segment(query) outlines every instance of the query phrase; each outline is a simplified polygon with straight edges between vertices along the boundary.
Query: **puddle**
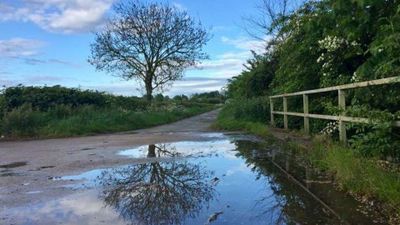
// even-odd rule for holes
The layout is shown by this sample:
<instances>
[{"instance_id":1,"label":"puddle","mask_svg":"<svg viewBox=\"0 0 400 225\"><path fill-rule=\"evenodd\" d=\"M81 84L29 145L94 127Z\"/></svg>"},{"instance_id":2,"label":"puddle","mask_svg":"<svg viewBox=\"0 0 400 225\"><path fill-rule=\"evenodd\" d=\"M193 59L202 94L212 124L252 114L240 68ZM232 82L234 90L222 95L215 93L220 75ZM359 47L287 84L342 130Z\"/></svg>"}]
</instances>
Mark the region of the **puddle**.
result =
<instances>
[{"instance_id":1,"label":"puddle","mask_svg":"<svg viewBox=\"0 0 400 225\"><path fill-rule=\"evenodd\" d=\"M57 178L62 180L73 181L71 188L77 188L74 195L24 208L8 210L5 214L25 224L50 224L60 222L68 224L184 224L371 224L378 214L372 211L367 211L357 202L345 194L334 189L330 182L330 178L308 168L293 153L284 151L279 147L237 136L233 137L224 136L210 141L198 142L181 142L144 146L119 152L119 155L135 158L152 158L149 162L105 169L98 169L76 175ZM172 160L162 160L168 158Z\"/></svg>"},{"instance_id":2,"label":"puddle","mask_svg":"<svg viewBox=\"0 0 400 225\"><path fill-rule=\"evenodd\" d=\"M11 172L13 171L3 170L5 171L0 171L0 177L8 177L21 176L21 174L19 173Z\"/></svg>"},{"instance_id":3,"label":"puddle","mask_svg":"<svg viewBox=\"0 0 400 225\"><path fill-rule=\"evenodd\" d=\"M125 156L133 158L160 158L183 157L204 157L220 153L220 152L229 153L229 151L233 152L235 150L235 146L225 139L226 140L216 140L205 142L194 142L190 141L171 143L150 145L146 146L142 146L135 148L131 149L123 150L117 153L118 155ZM233 158L235 156L232 154Z\"/></svg>"},{"instance_id":4,"label":"puddle","mask_svg":"<svg viewBox=\"0 0 400 225\"><path fill-rule=\"evenodd\" d=\"M19 162L15 162L7 164L0 165L0 168L7 169L21 167L27 165L27 162L23 161Z\"/></svg>"},{"instance_id":5,"label":"puddle","mask_svg":"<svg viewBox=\"0 0 400 225\"><path fill-rule=\"evenodd\" d=\"M41 191L29 191L27 192L24 193L31 195L32 194L38 194L43 192Z\"/></svg>"},{"instance_id":6,"label":"puddle","mask_svg":"<svg viewBox=\"0 0 400 225\"><path fill-rule=\"evenodd\" d=\"M80 149L82 151L87 151L97 149L94 147L89 147Z\"/></svg>"}]
</instances>

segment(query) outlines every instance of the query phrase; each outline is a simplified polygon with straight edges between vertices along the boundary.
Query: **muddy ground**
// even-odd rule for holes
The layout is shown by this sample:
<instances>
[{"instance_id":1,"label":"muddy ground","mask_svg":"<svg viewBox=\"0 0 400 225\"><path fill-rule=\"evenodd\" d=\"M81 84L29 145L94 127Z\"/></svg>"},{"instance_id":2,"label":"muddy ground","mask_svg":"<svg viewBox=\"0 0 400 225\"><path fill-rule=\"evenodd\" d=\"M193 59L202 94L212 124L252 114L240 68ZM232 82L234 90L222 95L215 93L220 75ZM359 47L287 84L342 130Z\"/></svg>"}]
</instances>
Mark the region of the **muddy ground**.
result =
<instances>
[{"instance_id":1,"label":"muddy ground","mask_svg":"<svg viewBox=\"0 0 400 225\"><path fill-rule=\"evenodd\" d=\"M42 140L24 141L0 142L0 211L6 208L22 206L28 204L33 204L68 195L74 191L65 187L70 181L60 180L54 181L54 178L66 175L76 174L97 168L104 168L127 164L135 162L135 159L125 157L115 154L122 149L128 149L142 145L165 142L186 141L196 141L207 137L198 133L210 132L210 126L213 122L218 114L218 110L200 115L170 124L151 128L116 134L109 134L85 137Z\"/></svg>"}]
</instances>

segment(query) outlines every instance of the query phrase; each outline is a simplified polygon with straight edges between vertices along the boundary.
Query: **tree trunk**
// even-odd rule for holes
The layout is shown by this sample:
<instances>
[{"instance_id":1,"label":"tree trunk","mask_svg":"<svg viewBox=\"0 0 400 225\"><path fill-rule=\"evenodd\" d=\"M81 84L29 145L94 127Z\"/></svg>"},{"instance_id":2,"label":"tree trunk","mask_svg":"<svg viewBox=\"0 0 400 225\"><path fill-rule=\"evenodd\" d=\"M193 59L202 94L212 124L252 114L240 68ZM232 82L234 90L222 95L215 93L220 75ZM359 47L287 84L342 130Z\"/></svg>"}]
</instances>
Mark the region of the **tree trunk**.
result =
<instances>
[{"instance_id":1,"label":"tree trunk","mask_svg":"<svg viewBox=\"0 0 400 225\"><path fill-rule=\"evenodd\" d=\"M153 98L152 94L153 90L152 83L152 77L151 75L147 75L145 82L146 96L146 100L149 102L151 102Z\"/></svg>"},{"instance_id":2,"label":"tree trunk","mask_svg":"<svg viewBox=\"0 0 400 225\"><path fill-rule=\"evenodd\" d=\"M153 143L152 145L149 145L148 148L148 152L147 157L150 158L156 157L156 153L155 152L156 147Z\"/></svg>"}]
</instances>

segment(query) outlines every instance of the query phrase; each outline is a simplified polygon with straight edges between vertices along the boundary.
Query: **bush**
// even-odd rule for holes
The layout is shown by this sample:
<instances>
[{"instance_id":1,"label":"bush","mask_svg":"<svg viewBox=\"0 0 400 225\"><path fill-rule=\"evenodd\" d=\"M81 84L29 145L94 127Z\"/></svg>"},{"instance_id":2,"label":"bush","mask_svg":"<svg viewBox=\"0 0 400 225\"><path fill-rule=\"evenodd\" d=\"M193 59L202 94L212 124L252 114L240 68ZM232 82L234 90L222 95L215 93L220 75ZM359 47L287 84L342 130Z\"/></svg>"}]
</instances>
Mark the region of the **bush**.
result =
<instances>
[{"instance_id":1,"label":"bush","mask_svg":"<svg viewBox=\"0 0 400 225\"><path fill-rule=\"evenodd\" d=\"M150 105L147 101L141 98L136 97L116 96L102 92L87 90L83 90L58 86L48 87L33 87L18 86L14 87L11 87L4 90L4 106L8 112L25 104L31 104L36 109L42 111L46 111L53 108L58 107L58 105L65 105L74 108L86 105L92 105L98 107L104 107L121 108L127 110L143 111Z\"/></svg>"},{"instance_id":2,"label":"bush","mask_svg":"<svg viewBox=\"0 0 400 225\"><path fill-rule=\"evenodd\" d=\"M106 106L106 95L101 92L86 90L85 91L77 89L61 87L62 86L44 87L32 87L17 86L5 89L4 94L7 109L10 111L23 105L24 104L31 104L34 108L45 111L50 108L60 104L69 105L73 107L77 107L83 105L87 105Z\"/></svg>"},{"instance_id":3,"label":"bush","mask_svg":"<svg viewBox=\"0 0 400 225\"><path fill-rule=\"evenodd\" d=\"M57 105L54 107L48 110L49 113L52 118L55 118L62 119L72 115L73 113L73 109L70 105L66 105L62 104L61 105Z\"/></svg>"},{"instance_id":4,"label":"bush","mask_svg":"<svg viewBox=\"0 0 400 225\"><path fill-rule=\"evenodd\" d=\"M3 119L3 123L2 130L4 135L11 136L36 136L39 127L44 124L46 118L42 116L40 112L33 110L32 105L28 104L24 104L8 113L7 112Z\"/></svg>"},{"instance_id":5,"label":"bush","mask_svg":"<svg viewBox=\"0 0 400 225\"><path fill-rule=\"evenodd\" d=\"M270 118L269 100L263 96L259 98L245 99L233 99L227 103L224 109L225 110L230 112L234 119L241 120L241 121L258 122L266 123Z\"/></svg>"}]
</instances>

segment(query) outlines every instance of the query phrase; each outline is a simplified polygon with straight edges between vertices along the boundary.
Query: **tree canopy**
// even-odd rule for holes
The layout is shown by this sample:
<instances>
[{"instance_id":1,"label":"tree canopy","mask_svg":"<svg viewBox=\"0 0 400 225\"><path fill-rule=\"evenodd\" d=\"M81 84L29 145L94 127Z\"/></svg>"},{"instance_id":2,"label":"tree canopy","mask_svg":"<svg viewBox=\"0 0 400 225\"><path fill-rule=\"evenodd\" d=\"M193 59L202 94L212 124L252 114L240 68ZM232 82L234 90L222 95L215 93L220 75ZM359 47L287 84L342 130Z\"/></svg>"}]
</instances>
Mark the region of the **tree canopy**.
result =
<instances>
[{"instance_id":1,"label":"tree canopy","mask_svg":"<svg viewBox=\"0 0 400 225\"><path fill-rule=\"evenodd\" d=\"M117 3L114 7L114 16L109 19L103 30L96 33L95 41L91 46L91 55L88 61L92 64L99 70L103 70L126 79L137 79L146 92L147 99L151 101L154 90L163 90L172 82L181 78L185 69L196 64L199 60L206 59L207 55L201 50L209 38L206 30L202 27L201 23L192 18L188 13L167 4L151 3L144 3L134 0L130 0Z\"/></svg>"}]
</instances>

